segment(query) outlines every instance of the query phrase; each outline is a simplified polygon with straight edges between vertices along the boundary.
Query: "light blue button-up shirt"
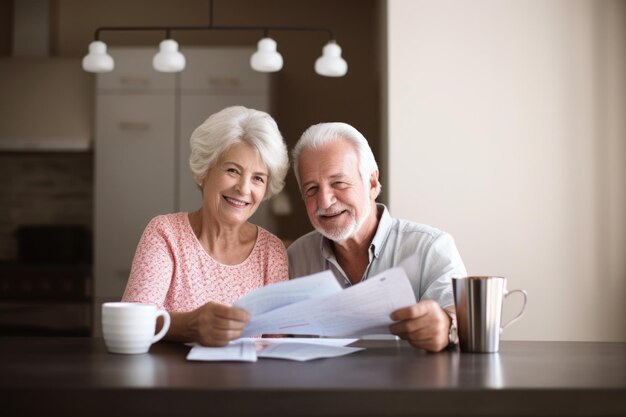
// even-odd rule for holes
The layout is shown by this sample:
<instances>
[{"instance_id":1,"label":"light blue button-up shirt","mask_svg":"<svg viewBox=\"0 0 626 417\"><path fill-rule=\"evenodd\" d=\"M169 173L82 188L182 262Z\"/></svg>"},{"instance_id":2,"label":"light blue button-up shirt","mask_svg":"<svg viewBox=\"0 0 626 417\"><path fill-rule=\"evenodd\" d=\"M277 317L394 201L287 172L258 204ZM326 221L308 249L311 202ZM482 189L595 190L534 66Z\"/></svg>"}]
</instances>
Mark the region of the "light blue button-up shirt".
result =
<instances>
[{"instance_id":1,"label":"light blue button-up shirt","mask_svg":"<svg viewBox=\"0 0 626 417\"><path fill-rule=\"evenodd\" d=\"M376 204L381 215L376 233L369 247L369 262L361 281L393 267L402 266L410 281L417 300L431 299L437 302L443 308L454 305L451 282L451 277L465 277L467 272L453 239L449 234L429 226L391 217L387 208L381 204ZM330 269L344 288L352 285L335 257L331 242L317 231L313 231L298 239L288 247L289 274L292 279Z\"/></svg>"}]
</instances>

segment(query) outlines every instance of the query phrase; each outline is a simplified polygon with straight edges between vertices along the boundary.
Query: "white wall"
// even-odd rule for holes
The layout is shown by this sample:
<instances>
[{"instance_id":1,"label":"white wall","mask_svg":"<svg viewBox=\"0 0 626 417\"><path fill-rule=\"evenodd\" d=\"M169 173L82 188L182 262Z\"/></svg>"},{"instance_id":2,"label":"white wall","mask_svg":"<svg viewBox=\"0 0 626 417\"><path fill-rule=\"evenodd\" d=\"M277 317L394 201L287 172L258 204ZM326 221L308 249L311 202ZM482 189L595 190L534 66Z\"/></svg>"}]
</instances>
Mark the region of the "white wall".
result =
<instances>
[{"instance_id":1,"label":"white wall","mask_svg":"<svg viewBox=\"0 0 626 417\"><path fill-rule=\"evenodd\" d=\"M484 0L462 1L440 0L388 0L388 130L389 204L393 214L448 230L455 238L470 274L494 274L508 276L509 288L523 287L529 291L529 308L525 317L505 331L503 339L544 340L587 340L626 341L626 134L626 2L581 0ZM520 303L513 300L505 311L507 318Z\"/></svg>"}]
</instances>

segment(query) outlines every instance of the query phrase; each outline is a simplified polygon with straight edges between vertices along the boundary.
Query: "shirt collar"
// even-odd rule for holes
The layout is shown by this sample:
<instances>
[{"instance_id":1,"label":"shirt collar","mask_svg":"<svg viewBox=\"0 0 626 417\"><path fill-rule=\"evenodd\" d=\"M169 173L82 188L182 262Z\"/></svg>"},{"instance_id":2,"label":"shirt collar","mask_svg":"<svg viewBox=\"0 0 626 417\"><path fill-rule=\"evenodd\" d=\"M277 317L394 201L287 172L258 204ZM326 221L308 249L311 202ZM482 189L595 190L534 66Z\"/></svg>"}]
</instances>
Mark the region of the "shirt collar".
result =
<instances>
[{"instance_id":1,"label":"shirt collar","mask_svg":"<svg viewBox=\"0 0 626 417\"><path fill-rule=\"evenodd\" d=\"M381 213L376 232L370 246L370 253L373 253L374 257L378 258L384 243L386 240L392 227L393 221L387 207L383 204L377 203L376 206L379 213ZM321 245L321 253L325 259L336 259L332 248L331 241L327 238L322 236Z\"/></svg>"},{"instance_id":2,"label":"shirt collar","mask_svg":"<svg viewBox=\"0 0 626 417\"><path fill-rule=\"evenodd\" d=\"M332 249L331 241L327 238L322 235L321 234L322 239L320 244L321 248L321 252L324 258L328 260L330 259L334 259L335 258L334 253Z\"/></svg>"},{"instance_id":3,"label":"shirt collar","mask_svg":"<svg viewBox=\"0 0 626 417\"><path fill-rule=\"evenodd\" d=\"M389 211L385 205L377 203L377 209L379 213L381 213L376 233L371 243L370 248L376 258L378 258L384 244L391 230L393 222Z\"/></svg>"}]
</instances>

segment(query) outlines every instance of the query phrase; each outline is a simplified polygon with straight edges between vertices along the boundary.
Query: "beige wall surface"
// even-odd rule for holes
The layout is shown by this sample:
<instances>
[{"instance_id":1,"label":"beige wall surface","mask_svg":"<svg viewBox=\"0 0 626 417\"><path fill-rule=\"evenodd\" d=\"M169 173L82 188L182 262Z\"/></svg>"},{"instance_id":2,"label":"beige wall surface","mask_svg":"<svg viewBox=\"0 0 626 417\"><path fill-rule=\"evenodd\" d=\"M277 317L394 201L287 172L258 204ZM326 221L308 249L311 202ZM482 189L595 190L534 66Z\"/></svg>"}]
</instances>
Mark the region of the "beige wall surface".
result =
<instances>
[{"instance_id":1,"label":"beige wall surface","mask_svg":"<svg viewBox=\"0 0 626 417\"><path fill-rule=\"evenodd\" d=\"M504 339L626 341L626 219L626 121L626 49L626 2L579 0L512 1L388 0L388 35L389 203L393 214L441 228L453 234L470 274L494 274L508 276L508 288L524 288L530 293L527 315L502 333ZM508 318L521 302L512 298L504 310Z\"/></svg>"}]
</instances>

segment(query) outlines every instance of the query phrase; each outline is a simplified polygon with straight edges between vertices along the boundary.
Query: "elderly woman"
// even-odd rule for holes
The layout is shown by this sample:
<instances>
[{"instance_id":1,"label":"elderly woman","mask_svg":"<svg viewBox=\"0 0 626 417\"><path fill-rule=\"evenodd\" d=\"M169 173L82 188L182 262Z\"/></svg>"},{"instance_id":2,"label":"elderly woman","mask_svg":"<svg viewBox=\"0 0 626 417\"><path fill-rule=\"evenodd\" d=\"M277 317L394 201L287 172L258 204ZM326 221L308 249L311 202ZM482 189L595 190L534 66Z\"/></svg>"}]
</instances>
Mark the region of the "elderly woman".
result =
<instances>
[{"instance_id":1,"label":"elderly woman","mask_svg":"<svg viewBox=\"0 0 626 417\"><path fill-rule=\"evenodd\" d=\"M227 108L211 116L193 132L190 141L191 146L190 165L195 180L202 193L202 207L195 212L160 215L151 220L143 234L137 248L123 300L156 304L170 312L171 326L165 338L171 340L196 342L209 346L222 346L239 336L250 318L247 312L231 306L235 301L252 290L270 283L289 279L285 247L278 238L262 228L248 222L263 200L268 199L281 191L288 168L288 157L285 144L274 120L267 113L238 106Z\"/></svg>"}]
</instances>

